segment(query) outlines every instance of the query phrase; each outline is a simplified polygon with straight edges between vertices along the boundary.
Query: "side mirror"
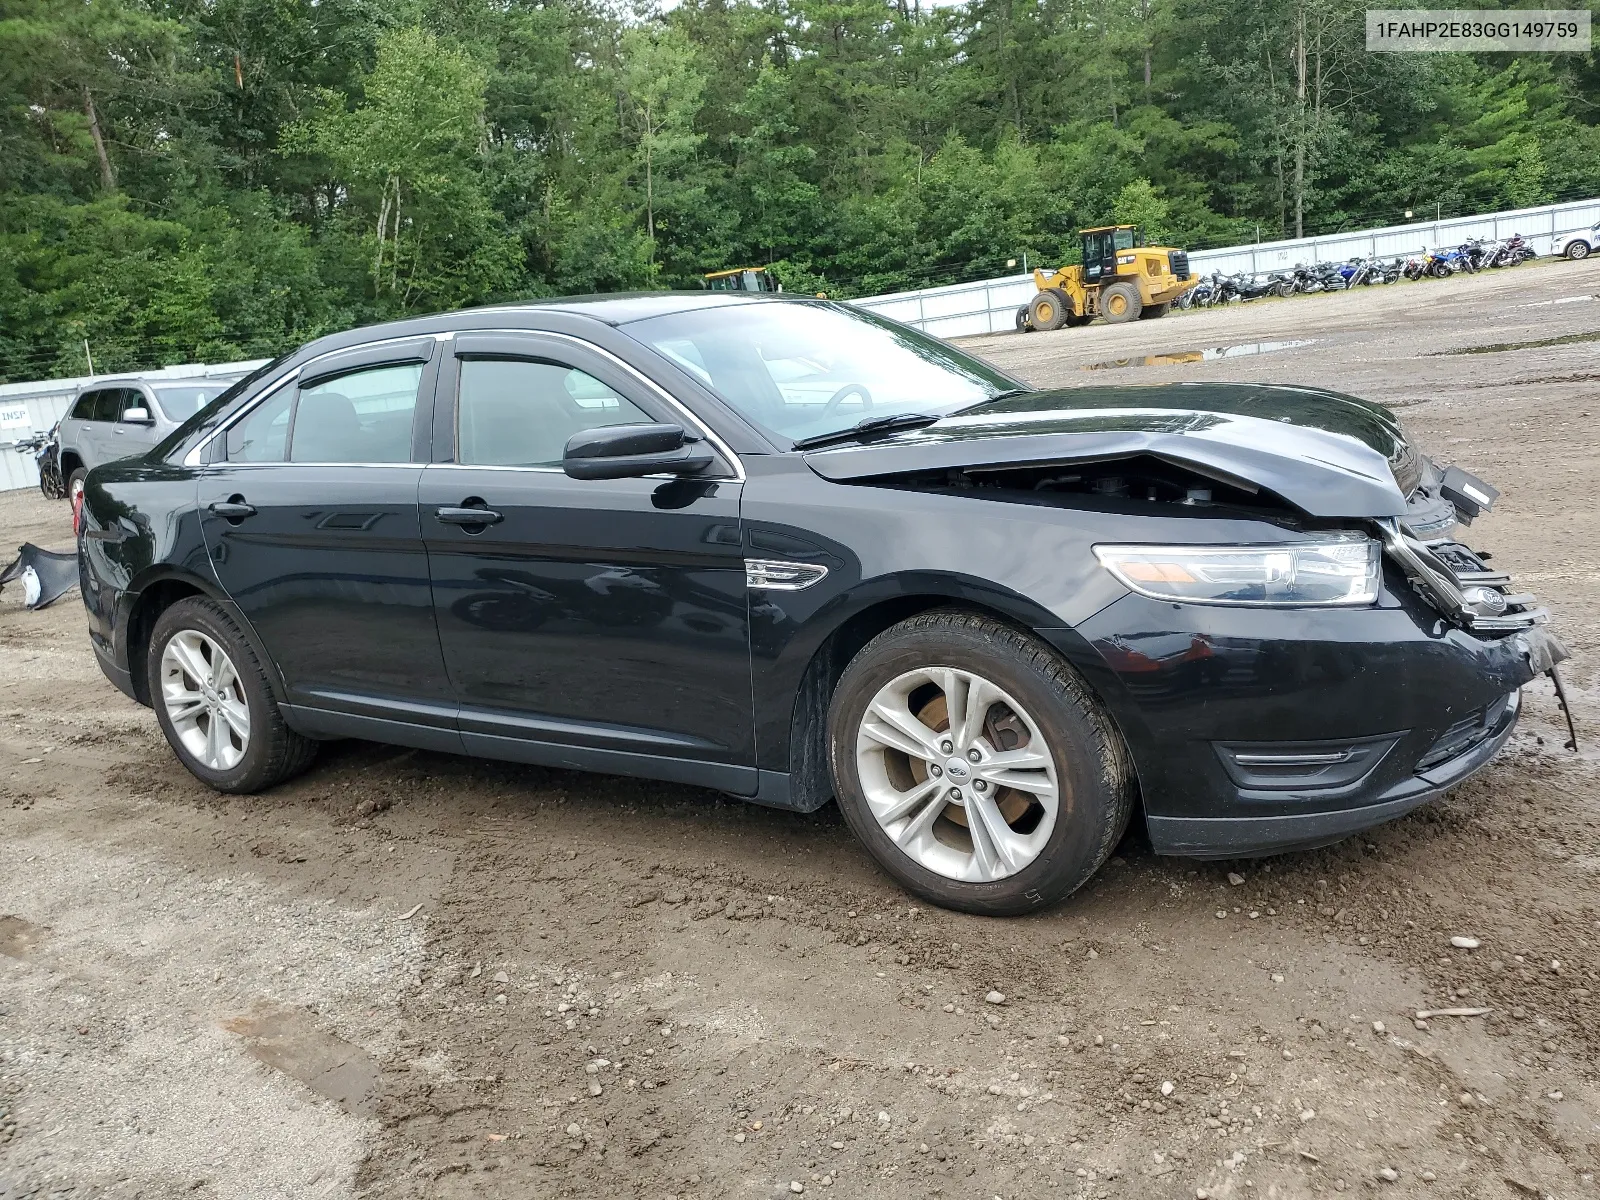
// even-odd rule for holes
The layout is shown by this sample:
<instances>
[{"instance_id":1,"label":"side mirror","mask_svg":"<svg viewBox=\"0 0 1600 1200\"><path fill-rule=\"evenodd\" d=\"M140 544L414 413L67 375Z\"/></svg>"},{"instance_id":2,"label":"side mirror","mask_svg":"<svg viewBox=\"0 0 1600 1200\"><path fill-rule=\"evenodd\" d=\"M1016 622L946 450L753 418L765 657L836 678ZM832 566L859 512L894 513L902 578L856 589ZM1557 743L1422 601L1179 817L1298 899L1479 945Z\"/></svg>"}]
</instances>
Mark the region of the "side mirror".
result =
<instances>
[{"instance_id":1,"label":"side mirror","mask_svg":"<svg viewBox=\"0 0 1600 1200\"><path fill-rule=\"evenodd\" d=\"M149 425L155 423L148 409L144 407L125 408L119 422L128 424Z\"/></svg>"},{"instance_id":2,"label":"side mirror","mask_svg":"<svg viewBox=\"0 0 1600 1200\"><path fill-rule=\"evenodd\" d=\"M631 478L663 473L690 475L705 469L713 462L712 454L699 439L693 439L678 425L660 423L610 426L583 431L570 438L565 447L562 466L565 473L574 479L594 480Z\"/></svg>"}]
</instances>

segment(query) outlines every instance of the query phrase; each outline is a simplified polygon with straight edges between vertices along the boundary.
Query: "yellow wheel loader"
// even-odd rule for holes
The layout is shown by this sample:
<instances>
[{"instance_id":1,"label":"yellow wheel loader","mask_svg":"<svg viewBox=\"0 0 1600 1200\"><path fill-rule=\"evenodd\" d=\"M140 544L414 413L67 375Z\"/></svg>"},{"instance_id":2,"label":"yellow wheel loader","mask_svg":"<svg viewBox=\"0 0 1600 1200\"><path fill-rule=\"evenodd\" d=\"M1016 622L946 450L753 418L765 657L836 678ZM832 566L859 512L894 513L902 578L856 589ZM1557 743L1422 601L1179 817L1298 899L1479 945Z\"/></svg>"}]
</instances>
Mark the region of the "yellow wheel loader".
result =
<instances>
[{"instance_id":1,"label":"yellow wheel loader","mask_svg":"<svg viewBox=\"0 0 1600 1200\"><path fill-rule=\"evenodd\" d=\"M707 273L703 277L703 286L711 290L758 292L780 292L782 289L775 272L767 268L750 267L731 269Z\"/></svg>"},{"instance_id":2,"label":"yellow wheel loader","mask_svg":"<svg viewBox=\"0 0 1600 1200\"><path fill-rule=\"evenodd\" d=\"M1018 327L1052 331L1066 325L1085 325L1099 315L1114 323L1164 316L1172 302L1199 283L1190 273L1186 250L1145 246L1139 228L1128 224L1082 230L1082 265L1033 272L1038 293L1018 314Z\"/></svg>"}]
</instances>

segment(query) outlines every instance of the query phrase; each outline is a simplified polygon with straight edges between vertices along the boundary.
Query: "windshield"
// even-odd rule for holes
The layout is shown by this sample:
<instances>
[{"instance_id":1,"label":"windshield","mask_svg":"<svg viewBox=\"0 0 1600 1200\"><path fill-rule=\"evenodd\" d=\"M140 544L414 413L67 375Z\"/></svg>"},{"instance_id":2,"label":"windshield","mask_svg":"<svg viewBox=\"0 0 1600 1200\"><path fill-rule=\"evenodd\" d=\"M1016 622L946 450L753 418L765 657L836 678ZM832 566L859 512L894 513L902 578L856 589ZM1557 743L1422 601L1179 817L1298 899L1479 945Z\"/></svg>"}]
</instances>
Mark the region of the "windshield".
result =
<instances>
[{"instance_id":1,"label":"windshield","mask_svg":"<svg viewBox=\"0 0 1600 1200\"><path fill-rule=\"evenodd\" d=\"M181 422L198 413L200 409L225 391L229 385L226 380L206 386L160 387L154 389L160 407L169 419L176 422Z\"/></svg>"},{"instance_id":2,"label":"windshield","mask_svg":"<svg viewBox=\"0 0 1600 1200\"><path fill-rule=\"evenodd\" d=\"M934 339L860 309L829 303L764 303L695 310L629 323L626 331L675 361L707 384L749 420L782 439L798 440L843 430L862 420L907 413L946 414L1021 386L1003 373Z\"/></svg>"}]
</instances>

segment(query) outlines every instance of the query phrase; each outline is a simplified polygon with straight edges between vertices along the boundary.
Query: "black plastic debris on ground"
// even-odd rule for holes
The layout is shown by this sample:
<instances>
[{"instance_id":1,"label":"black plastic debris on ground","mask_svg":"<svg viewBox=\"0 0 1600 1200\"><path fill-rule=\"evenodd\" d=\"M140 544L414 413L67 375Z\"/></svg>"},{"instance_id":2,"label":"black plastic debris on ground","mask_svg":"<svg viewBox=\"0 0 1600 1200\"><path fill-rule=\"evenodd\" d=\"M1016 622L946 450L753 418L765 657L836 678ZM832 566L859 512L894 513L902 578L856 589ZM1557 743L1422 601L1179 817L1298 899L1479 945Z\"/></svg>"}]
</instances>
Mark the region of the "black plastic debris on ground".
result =
<instances>
[{"instance_id":1,"label":"black plastic debris on ground","mask_svg":"<svg viewBox=\"0 0 1600 1200\"><path fill-rule=\"evenodd\" d=\"M31 610L43 609L79 584L78 558L74 552L51 552L30 543L20 545L18 557L0 573L0 590L8 583L20 581L24 591L25 607Z\"/></svg>"}]
</instances>

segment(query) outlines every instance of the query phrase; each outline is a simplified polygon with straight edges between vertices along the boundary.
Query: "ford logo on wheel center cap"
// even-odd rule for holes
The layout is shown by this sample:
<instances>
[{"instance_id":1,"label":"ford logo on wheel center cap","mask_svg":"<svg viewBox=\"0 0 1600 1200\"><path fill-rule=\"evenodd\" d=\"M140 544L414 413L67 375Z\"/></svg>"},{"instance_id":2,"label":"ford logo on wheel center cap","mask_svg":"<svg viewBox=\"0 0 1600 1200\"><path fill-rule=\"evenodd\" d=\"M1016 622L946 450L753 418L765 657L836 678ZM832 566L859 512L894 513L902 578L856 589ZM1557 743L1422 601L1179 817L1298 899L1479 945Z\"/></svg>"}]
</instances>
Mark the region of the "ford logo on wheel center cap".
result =
<instances>
[{"instance_id":1,"label":"ford logo on wheel center cap","mask_svg":"<svg viewBox=\"0 0 1600 1200\"><path fill-rule=\"evenodd\" d=\"M966 760L960 757L950 757L945 764L945 770L948 777L955 781L964 781L970 776L970 768Z\"/></svg>"}]
</instances>

